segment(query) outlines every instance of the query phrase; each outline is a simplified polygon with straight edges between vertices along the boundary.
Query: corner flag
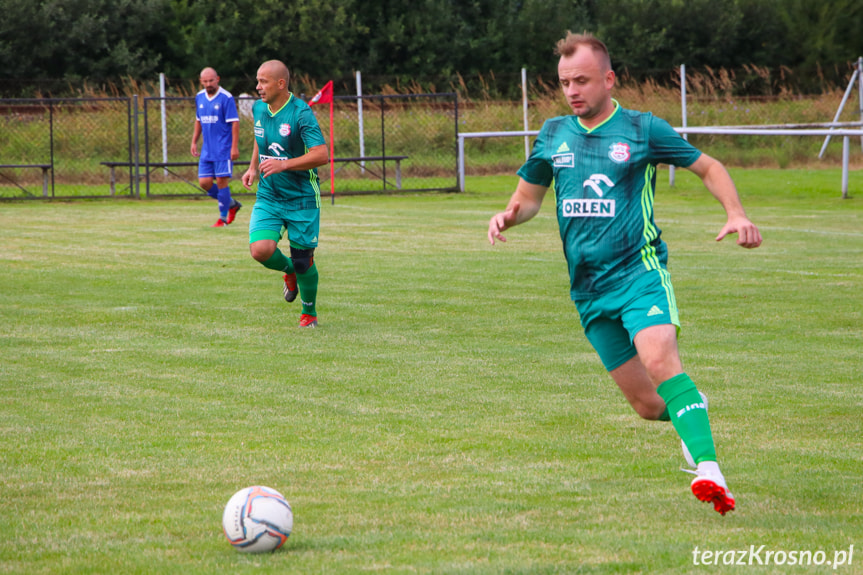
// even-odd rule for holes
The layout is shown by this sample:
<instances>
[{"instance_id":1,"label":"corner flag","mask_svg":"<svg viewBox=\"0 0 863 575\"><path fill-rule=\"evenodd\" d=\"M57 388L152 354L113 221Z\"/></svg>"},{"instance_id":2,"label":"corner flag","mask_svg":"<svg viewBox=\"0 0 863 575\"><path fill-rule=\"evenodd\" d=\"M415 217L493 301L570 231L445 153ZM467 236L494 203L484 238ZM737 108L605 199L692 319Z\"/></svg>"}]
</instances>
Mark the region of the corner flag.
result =
<instances>
[{"instance_id":1,"label":"corner flag","mask_svg":"<svg viewBox=\"0 0 863 575\"><path fill-rule=\"evenodd\" d=\"M333 82L329 81L324 86L309 102L310 107L311 105L330 103L330 112L329 122L330 128L330 151L329 155L330 161L331 200L331 204L334 204L334 156L333 101Z\"/></svg>"},{"instance_id":2,"label":"corner flag","mask_svg":"<svg viewBox=\"0 0 863 575\"><path fill-rule=\"evenodd\" d=\"M333 82L329 81L310 101L309 106L321 103L333 103Z\"/></svg>"}]
</instances>

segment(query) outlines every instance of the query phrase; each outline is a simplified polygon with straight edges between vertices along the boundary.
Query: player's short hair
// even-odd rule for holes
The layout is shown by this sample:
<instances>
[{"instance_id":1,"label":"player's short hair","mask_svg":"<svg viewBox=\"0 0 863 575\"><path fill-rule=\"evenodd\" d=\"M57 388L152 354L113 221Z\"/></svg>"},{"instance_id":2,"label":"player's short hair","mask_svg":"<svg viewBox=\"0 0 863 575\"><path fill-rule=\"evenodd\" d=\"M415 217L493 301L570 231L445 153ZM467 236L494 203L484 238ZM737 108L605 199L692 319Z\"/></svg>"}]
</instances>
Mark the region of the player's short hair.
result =
<instances>
[{"instance_id":1,"label":"player's short hair","mask_svg":"<svg viewBox=\"0 0 863 575\"><path fill-rule=\"evenodd\" d=\"M590 47L599 58L601 64L609 70L611 70L611 62L608 50L605 44L600 40L591 34L586 32L581 34L574 34L568 30L566 36L557 42L554 51L555 55L563 57L569 57L573 55L581 45Z\"/></svg>"}]
</instances>

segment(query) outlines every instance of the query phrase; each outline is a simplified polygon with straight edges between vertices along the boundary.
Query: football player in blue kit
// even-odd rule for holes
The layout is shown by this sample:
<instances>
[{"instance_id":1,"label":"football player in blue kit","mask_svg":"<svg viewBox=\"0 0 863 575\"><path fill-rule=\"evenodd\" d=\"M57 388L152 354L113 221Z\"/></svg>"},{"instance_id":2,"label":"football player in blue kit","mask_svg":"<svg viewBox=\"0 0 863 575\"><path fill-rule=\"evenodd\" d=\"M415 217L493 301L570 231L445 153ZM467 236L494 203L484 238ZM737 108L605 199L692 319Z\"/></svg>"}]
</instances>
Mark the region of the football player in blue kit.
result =
<instances>
[{"instance_id":1,"label":"football player in blue kit","mask_svg":"<svg viewBox=\"0 0 863 575\"><path fill-rule=\"evenodd\" d=\"M197 93L195 100L196 116L191 145L191 155L199 157L198 177L200 186L218 202L220 217L212 227L222 227L232 223L242 204L232 197L229 184L233 171L233 161L238 160L239 117L234 99L230 92L219 86L219 77L214 69L209 67L202 70L200 80L203 89ZM200 154L198 150L198 140L203 136Z\"/></svg>"}]
</instances>

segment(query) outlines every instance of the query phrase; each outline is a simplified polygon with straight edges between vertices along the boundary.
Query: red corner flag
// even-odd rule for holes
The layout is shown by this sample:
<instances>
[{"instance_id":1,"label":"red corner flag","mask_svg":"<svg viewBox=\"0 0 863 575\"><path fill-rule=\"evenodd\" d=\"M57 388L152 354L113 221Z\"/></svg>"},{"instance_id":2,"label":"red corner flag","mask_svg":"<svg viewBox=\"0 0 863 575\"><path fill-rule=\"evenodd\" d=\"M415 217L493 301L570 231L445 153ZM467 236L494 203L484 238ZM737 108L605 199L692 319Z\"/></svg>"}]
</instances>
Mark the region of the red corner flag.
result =
<instances>
[{"instance_id":1,"label":"red corner flag","mask_svg":"<svg viewBox=\"0 0 863 575\"><path fill-rule=\"evenodd\" d=\"M333 103L333 83L334 82L330 81L310 100L309 105L321 104L326 103Z\"/></svg>"},{"instance_id":2,"label":"red corner flag","mask_svg":"<svg viewBox=\"0 0 863 575\"><path fill-rule=\"evenodd\" d=\"M333 126L333 82L330 81L310 100L309 105L330 103L330 116L329 120L330 132L330 151L329 155L330 159L331 202L334 205L334 139L333 135L334 131Z\"/></svg>"}]
</instances>

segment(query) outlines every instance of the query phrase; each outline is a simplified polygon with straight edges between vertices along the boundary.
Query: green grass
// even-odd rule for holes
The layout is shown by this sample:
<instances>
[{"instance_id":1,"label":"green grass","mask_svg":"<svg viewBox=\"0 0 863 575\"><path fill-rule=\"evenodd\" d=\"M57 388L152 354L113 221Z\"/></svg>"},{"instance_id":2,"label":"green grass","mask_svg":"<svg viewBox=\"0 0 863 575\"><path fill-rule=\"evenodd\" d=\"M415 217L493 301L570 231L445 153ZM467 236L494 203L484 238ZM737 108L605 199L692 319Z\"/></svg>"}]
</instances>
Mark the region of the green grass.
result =
<instances>
[{"instance_id":1,"label":"green grass","mask_svg":"<svg viewBox=\"0 0 863 575\"><path fill-rule=\"evenodd\" d=\"M863 210L858 182L849 201L839 199L839 171L733 171L750 215L760 225L766 243L752 252L713 239L723 223L723 211L686 171L672 191L662 175L656 213L671 250L671 268L683 322L681 349L687 370L710 398L713 429L721 461L740 508L724 519L690 495L677 436L669 425L639 420L608 377L583 336L569 293L551 201L534 221L508 232L508 243L490 247L485 237L487 219L507 202L514 178L468 178L468 193L345 197L323 207L320 250L319 330L296 329L299 307L281 300L280 277L251 260L246 244L251 201L231 228L210 229L216 206L205 200L34 202L4 203L0 212L0 533L0 572L7 573L633 573L740 573L741 567L693 566L692 549L741 550L763 545L772 550L842 551L855 544L854 562L836 573L863 573L863 506L860 379L863 342ZM295 532L276 554L245 556L233 551L220 531L221 509L236 489L253 484L270 485L285 494L295 509ZM813 568L757 567L756 573L810 572Z\"/></svg>"}]
</instances>

